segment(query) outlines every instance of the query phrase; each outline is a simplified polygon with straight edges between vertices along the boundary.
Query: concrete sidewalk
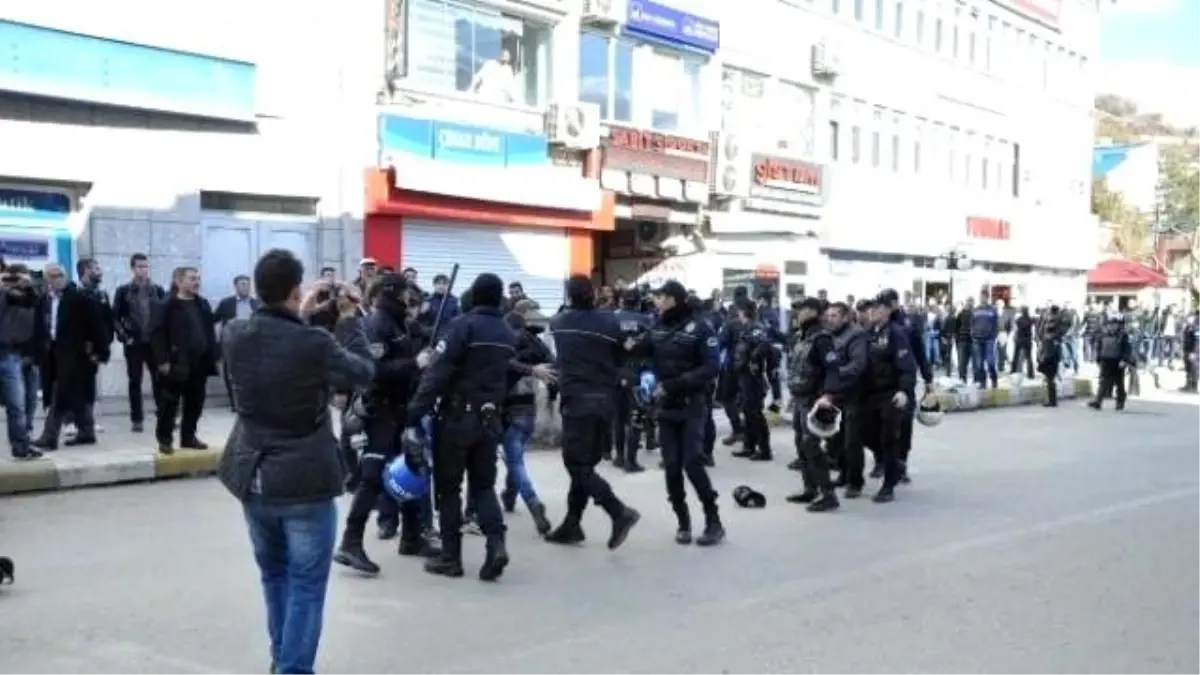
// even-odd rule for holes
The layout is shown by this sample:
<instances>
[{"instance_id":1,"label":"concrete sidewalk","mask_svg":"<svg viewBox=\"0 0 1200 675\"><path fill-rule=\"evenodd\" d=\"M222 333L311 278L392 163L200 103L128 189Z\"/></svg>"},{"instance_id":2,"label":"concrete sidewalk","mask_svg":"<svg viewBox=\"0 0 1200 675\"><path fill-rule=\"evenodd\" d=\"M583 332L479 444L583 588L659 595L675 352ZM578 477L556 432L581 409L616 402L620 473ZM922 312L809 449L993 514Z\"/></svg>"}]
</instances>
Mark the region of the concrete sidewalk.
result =
<instances>
[{"instance_id":1,"label":"concrete sidewalk","mask_svg":"<svg viewBox=\"0 0 1200 675\"><path fill-rule=\"evenodd\" d=\"M224 407L207 409L200 423L199 435L211 448L203 451L179 450L170 457L158 454L152 432L135 434L130 431L126 420L116 416L105 417L103 421L107 430L99 436L100 444L79 448L65 447L38 460L17 461L6 455L0 459L0 495L157 480L177 477L213 474L235 416ZM1000 388L980 390L951 381L939 382L939 399L947 412L957 413L1041 403L1044 399L1044 390L1040 383L1032 381L1018 384L1005 381ZM1089 396L1094 389L1090 378L1060 381L1060 398L1066 399ZM534 447L541 450L552 447L553 439ZM728 428L724 416L720 414L718 426ZM786 415L773 421L790 423ZM555 427L558 419L551 419L546 427Z\"/></svg>"}]
</instances>

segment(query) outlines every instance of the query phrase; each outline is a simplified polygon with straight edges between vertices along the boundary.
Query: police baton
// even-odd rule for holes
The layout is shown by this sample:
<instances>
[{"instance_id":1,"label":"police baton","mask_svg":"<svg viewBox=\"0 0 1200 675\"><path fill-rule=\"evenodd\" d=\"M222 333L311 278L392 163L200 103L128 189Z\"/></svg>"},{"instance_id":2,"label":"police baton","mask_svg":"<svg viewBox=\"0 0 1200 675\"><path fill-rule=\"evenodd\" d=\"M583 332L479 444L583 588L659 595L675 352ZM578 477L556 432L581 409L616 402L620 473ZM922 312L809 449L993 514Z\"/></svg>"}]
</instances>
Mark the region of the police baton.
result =
<instances>
[{"instance_id":1,"label":"police baton","mask_svg":"<svg viewBox=\"0 0 1200 675\"><path fill-rule=\"evenodd\" d=\"M436 339L447 303L446 300L450 295L455 284L459 269L459 264L455 262L451 272L446 293L446 297L439 305L432 326L431 335L432 339Z\"/></svg>"}]
</instances>

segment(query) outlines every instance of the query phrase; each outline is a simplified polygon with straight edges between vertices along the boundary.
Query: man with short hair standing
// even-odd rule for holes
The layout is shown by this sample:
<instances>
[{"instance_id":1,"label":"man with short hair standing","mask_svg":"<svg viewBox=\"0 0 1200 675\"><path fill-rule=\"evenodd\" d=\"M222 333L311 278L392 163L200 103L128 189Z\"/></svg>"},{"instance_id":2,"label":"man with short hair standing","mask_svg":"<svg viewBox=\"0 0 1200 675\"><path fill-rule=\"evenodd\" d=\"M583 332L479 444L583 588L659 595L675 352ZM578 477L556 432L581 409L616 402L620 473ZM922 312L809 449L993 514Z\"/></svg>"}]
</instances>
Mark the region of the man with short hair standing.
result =
<instances>
[{"instance_id":1,"label":"man with short hair standing","mask_svg":"<svg viewBox=\"0 0 1200 675\"><path fill-rule=\"evenodd\" d=\"M202 450L209 447L197 437L197 428L205 400L207 378L216 374L217 342L215 337L213 312L207 300L198 294L199 274L194 267L179 267L173 274L173 293L166 302L163 313L152 334L153 362L161 379L156 432L160 453L172 454L176 413L182 408L180 423L180 448Z\"/></svg>"},{"instance_id":2,"label":"man with short hair standing","mask_svg":"<svg viewBox=\"0 0 1200 675\"><path fill-rule=\"evenodd\" d=\"M128 383L128 392L132 430L139 433L143 431L144 418L142 384L143 373L148 369L151 373L151 387L156 406L159 400L159 384L154 371L150 341L154 318L166 297L165 289L149 280L149 259L144 253L134 253L130 259L131 281L116 288L113 301L114 329L118 338L124 346Z\"/></svg>"}]
</instances>

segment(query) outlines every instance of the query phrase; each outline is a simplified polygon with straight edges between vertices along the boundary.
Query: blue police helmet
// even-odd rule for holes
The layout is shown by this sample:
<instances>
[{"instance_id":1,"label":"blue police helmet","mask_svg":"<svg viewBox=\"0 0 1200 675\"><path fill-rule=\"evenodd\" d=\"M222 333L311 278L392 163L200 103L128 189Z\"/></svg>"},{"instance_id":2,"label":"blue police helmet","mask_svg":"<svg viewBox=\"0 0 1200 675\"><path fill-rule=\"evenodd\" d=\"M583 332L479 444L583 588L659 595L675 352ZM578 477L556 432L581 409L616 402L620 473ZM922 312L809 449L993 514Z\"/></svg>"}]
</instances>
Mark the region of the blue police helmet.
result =
<instances>
[{"instance_id":1,"label":"blue police helmet","mask_svg":"<svg viewBox=\"0 0 1200 675\"><path fill-rule=\"evenodd\" d=\"M400 455L387 464L383 473L383 485L387 493L399 501L409 501L423 498L429 491L429 479L424 473L412 470L409 466L404 455Z\"/></svg>"}]
</instances>

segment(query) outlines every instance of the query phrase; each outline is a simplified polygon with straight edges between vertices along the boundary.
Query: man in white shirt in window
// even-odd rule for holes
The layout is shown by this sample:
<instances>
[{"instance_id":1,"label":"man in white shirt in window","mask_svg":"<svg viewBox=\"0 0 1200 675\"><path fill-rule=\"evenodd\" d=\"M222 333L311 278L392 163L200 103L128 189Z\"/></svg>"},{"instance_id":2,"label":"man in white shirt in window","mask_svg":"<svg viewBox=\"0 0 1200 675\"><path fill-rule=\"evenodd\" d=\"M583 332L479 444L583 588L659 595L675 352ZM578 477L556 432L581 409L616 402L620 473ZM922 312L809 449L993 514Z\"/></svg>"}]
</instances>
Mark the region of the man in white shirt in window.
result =
<instances>
[{"instance_id":1,"label":"man in white shirt in window","mask_svg":"<svg viewBox=\"0 0 1200 675\"><path fill-rule=\"evenodd\" d=\"M494 102L513 103L517 100L514 94L516 81L516 75L512 63L512 57L508 49L501 49L498 59L490 59L484 62L475 75L469 90L483 98Z\"/></svg>"}]
</instances>

